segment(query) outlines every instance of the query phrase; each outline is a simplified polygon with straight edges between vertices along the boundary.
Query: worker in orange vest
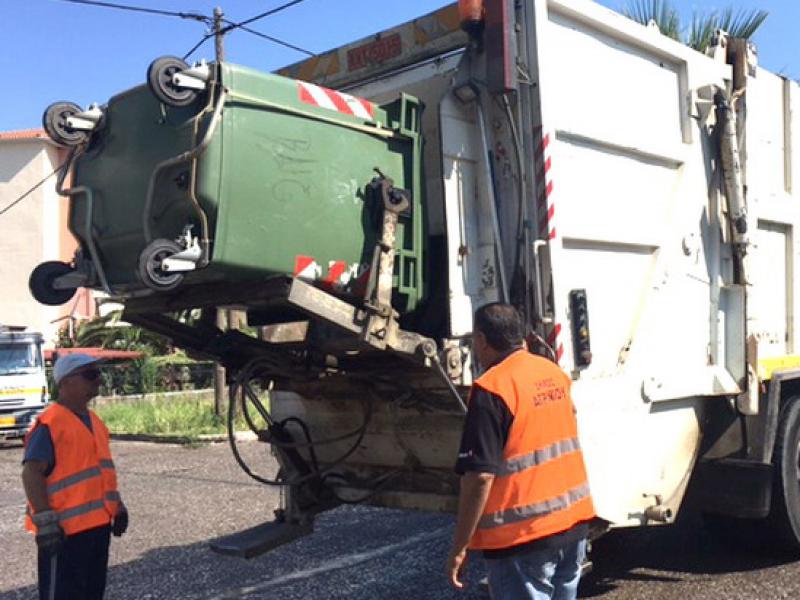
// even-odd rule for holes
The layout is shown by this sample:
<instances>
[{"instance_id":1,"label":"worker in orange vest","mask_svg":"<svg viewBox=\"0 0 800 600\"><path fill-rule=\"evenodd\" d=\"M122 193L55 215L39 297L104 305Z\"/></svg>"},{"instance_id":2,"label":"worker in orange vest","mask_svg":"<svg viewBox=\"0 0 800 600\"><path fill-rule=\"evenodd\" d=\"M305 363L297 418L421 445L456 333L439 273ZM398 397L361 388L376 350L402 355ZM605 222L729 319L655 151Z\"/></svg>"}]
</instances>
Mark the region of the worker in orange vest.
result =
<instances>
[{"instance_id":1,"label":"worker in orange vest","mask_svg":"<svg viewBox=\"0 0 800 600\"><path fill-rule=\"evenodd\" d=\"M120 536L127 530L128 514L117 489L117 478L110 450L108 430L95 413L88 409L88 402L98 394L100 382L98 360L85 354L67 354L56 361L52 375L58 388L58 399L41 414L26 437L22 475L27 501L26 528L35 533L38 550L39 599L89 600L102 599L105 589L110 535Z\"/></svg>"},{"instance_id":2,"label":"worker in orange vest","mask_svg":"<svg viewBox=\"0 0 800 600\"><path fill-rule=\"evenodd\" d=\"M462 588L461 575L468 549L481 550L487 564L489 587L493 599L568 600L576 598L582 563L585 559L588 523L595 515L578 436L574 407L570 395L570 378L555 364L526 350L521 317L511 304L493 303L479 308L474 317L473 354L484 370L471 389L456 470L461 476L458 515L452 548L447 563L447 575L453 587Z\"/></svg>"}]
</instances>

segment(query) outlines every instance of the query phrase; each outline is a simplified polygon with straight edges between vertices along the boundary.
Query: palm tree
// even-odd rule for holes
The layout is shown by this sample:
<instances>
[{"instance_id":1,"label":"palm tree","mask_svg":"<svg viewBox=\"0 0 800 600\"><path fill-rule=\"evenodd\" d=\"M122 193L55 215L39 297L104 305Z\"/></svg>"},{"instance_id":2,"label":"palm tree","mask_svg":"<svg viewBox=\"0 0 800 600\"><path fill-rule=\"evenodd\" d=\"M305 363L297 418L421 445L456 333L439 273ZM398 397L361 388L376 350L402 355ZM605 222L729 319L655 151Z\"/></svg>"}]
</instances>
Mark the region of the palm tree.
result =
<instances>
[{"instance_id":1,"label":"palm tree","mask_svg":"<svg viewBox=\"0 0 800 600\"><path fill-rule=\"evenodd\" d=\"M149 355L160 355L169 352L170 346L169 341L164 337L146 330L140 327L121 323L121 311L113 311L104 316L80 323L74 330L71 336L66 330L62 331L59 342L59 347L100 347L106 349L141 351Z\"/></svg>"},{"instance_id":2,"label":"palm tree","mask_svg":"<svg viewBox=\"0 0 800 600\"><path fill-rule=\"evenodd\" d=\"M682 42L700 52L704 52L710 45L717 30L725 30L731 37L749 39L764 22L769 14L765 11L758 9L747 10L743 9L735 11L731 8L702 15L697 13L693 15L691 23L688 27L682 25L679 13L669 0L629 0L628 5L622 10L625 16L644 25L654 22L658 27L661 33L671 38Z\"/></svg>"}]
</instances>

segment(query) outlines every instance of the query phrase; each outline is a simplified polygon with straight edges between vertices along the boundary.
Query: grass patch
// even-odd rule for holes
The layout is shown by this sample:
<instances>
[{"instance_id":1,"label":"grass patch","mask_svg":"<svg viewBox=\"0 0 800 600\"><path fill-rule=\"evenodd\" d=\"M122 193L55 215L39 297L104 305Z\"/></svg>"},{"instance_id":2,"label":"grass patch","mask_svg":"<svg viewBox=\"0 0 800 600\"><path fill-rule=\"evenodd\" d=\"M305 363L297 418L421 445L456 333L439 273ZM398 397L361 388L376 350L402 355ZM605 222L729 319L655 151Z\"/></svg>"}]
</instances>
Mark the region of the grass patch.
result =
<instances>
[{"instance_id":1,"label":"grass patch","mask_svg":"<svg viewBox=\"0 0 800 600\"><path fill-rule=\"evenodd\" d=\"M213 400L184 396L175 396L170 398L160 398L123 401L98 407L94 409L112 433L118 433L177 436L192 438L202 435L221 434L227 433L227 406L223 407L223 415L219 417L214 414ZM249 430L241 415L237 415L234 428L238 431ZM263 427L263 421L254 414L254 420L259 427Z\"/></svg>"}]
</instances>

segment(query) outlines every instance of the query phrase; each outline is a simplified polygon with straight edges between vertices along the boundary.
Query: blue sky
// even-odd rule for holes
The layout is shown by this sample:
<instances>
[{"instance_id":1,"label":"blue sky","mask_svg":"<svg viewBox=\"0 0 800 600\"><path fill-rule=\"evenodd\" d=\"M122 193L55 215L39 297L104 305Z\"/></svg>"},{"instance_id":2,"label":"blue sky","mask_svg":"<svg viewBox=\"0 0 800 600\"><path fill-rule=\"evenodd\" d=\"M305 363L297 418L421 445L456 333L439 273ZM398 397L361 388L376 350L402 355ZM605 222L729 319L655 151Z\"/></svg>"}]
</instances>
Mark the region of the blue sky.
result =
<instances>
[{"instance_id":1,"label":"blue sky","mask_svg":"<svg viewBox=\"0 0 800 600\"><path fill-rule=\"evenodd\" d=\"M193 21L71 4L58 0L2 0L5 28L0 40L0 71L4 76L3 97L0 101L0 131L40 126L42 112L52 101L69 100L84 106L92 102L104 102L113 94L144 81L147 66L154 58L167 54L183 55L204 35L204 25ZM326 50L414 18L447 4L448 0L306 0L300 4L252 25L255 29L316 52ZM800 36L796 33L800 19L800 0L672 0L688 20L693 10L708 11L725 7L764 8L771 15L756 37L761 64L771 70L800 80ZM304 58L301 54L269 43L244 32L236 32L226 38L226 59L264 70L272 70ZM228 19L240 21L281 4L282 0L113 0L118 3L176 11L211 13L215 5L222 5ZM213 41L208 41L195 56L213 58ZM627 0L601 0L600 4L619 10Z\"/></svg>"}]
</instances>

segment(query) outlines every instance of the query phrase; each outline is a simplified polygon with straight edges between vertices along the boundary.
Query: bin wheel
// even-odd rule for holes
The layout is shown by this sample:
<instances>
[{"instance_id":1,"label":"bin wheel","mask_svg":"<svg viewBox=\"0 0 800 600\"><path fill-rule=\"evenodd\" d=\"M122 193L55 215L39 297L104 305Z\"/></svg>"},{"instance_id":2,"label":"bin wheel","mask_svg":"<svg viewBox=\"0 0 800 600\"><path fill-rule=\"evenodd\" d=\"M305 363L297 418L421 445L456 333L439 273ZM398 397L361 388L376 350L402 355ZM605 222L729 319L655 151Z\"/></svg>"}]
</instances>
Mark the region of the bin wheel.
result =
<instances>
[{"instance_id":1,"label":"bin wheel","mask_svg":"<svg viewBox=\"0 0 800 600\"><path fill-rule=\"evenodd\" d=\"M196 90L177 87L173 82L173 74L189 69L189 65L178 57L164 56L153 61L148 68L147 77L148 86L157 99L167 105L177 107L185 107L194 102L198 94Z\"/></svg>"},{"instance_id":2,"label":"bin wheel","mask_svg":"<svg viewBox=\"0 0 800 600\"><path fill-rule=\"evenodd\" d=\"M162 292L169 291L177 287L184 279L184 273L172 273L161 270L161 265L163 260L181 251L181 246L172 240L158 239L152 242L142 251L139 261L139 275L143 283L152 290Z\"/></svg>"},{"instance_id":3,"label":"bin wheel","mask_svg":"<svg viewBox=\"0 0 800 600\"><path fill-rule=\"evenodd\" d=\"M77 288L65 289L56 289L54 286L55 279L72 272L73 268L69 265L63 262L55 261L49 261L40 264L33 270L29 278L29 288L34 298L39 302L46 305L53 306L61 305L69 301L74 295Z\"/></svg>"},{"instance_id":4,"label":"bin wheel","mask_svg":"<svg viewBox=\"0 0 800 600\"><path fill-rule=\"evenodd\" d=\"M83 111L80 106L76 104L68 102L57 102L50 105L44 112L42 121L44 130L51 139L59 145L71 147L80 145L84 143L88 140L89 135L87 131L73 129L67 125L67 119L72 116Z\"/></svg>"}]
</instances>

